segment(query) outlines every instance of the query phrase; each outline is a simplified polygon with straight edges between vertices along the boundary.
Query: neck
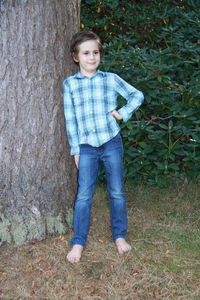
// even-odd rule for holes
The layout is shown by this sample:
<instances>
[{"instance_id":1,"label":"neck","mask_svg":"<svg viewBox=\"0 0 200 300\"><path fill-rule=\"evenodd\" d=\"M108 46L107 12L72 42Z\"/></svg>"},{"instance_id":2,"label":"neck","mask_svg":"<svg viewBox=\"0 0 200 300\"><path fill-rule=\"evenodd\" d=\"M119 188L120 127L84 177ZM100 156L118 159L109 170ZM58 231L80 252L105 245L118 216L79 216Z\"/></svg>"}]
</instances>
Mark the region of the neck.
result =
<instances>
[{"instance_id":1,"label":"neck","mask_svg":"<svg viewBox=\"0 0 200 300\"><path fill-rule=\"evenodd\" d=\"M80 69L80 73L86 77L90 78L91 77L98 71L96 70L92 72L88 72L81 70Z\"/></svg>"}]
</instances>

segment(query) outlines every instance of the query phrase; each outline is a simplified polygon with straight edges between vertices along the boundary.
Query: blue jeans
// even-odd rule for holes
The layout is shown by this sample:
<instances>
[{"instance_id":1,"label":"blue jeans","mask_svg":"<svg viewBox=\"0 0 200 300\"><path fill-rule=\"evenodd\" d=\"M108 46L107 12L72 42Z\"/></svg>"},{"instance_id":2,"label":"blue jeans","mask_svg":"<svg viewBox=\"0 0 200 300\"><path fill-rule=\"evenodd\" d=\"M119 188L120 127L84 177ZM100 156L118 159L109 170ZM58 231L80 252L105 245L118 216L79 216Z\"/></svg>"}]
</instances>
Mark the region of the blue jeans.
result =
<instances>
[{"instance_id":1,"label":"blue jeans","mask_svg":"<svg viewBox=\"0 0 200 300\"><path fill-rule=\"evenodd\" d=\"M125 238L127 229L126 199L124 191L123 176L123 149L122 140L120 134L116 134L118 135L106 143L99 147L95 147L85 144L80 145L79 171L78 180L78 189L74 209L74 235L72 239L72 245L78 244L85 247L89 231L92 201L95 190L99 168L101 163L103 163L105 170L110 203L110 216L113 241L120 237Z\"/></svg>"}]
</instances>

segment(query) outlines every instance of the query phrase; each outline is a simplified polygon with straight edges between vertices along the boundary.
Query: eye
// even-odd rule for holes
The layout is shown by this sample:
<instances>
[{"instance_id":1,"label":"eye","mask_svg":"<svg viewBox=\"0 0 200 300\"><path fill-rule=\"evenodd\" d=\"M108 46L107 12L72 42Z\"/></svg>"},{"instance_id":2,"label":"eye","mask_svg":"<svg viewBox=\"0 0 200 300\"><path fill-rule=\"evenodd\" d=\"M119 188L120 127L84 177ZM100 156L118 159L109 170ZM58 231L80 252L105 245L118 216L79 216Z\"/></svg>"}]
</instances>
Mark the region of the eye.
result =
<instances>
[{"instance_id":1,"label":"eye","mask_svg":"<svg viewBox=\"0 0 200 300\"><path fill-rule=\"evenodd\" d=\"M94 54L97 54L95 55L99 54L99 51L95 51Z\"/></svg>"}]
</instances>

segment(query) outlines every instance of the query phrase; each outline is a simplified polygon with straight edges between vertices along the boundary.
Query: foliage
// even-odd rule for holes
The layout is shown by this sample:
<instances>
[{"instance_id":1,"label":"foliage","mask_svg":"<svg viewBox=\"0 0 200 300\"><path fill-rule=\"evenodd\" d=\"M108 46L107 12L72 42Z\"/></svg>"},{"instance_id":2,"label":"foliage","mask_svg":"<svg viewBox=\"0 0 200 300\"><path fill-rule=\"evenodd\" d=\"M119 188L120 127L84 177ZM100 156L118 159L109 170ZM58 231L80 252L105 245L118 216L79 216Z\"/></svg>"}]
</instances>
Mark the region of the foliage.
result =
<instances>
[{"instance_id":1,"label":"foliage","mask_svg":"<svg viewBox=\"0 0 200 300\"><path fill-rule=\"evenodd\" d=\"M164 185L169 179L196 180L200 179L200 83L200 43L199 36L200 22L199 15L200 3L196 1L148 1L104 0L100 1L90 0L82 0L81 23L82 28L95 31L100 35L104 43L105 53L102 64L101 69L117 73L131 84L144 92L145 101L141 108L136 112L133 118L126 123L121 123L122 132L125 148L125 162L126 178L137 180L145 180L152 184ZM124 100L120 99L121 105Z\"/></svg>"}]
</instances>

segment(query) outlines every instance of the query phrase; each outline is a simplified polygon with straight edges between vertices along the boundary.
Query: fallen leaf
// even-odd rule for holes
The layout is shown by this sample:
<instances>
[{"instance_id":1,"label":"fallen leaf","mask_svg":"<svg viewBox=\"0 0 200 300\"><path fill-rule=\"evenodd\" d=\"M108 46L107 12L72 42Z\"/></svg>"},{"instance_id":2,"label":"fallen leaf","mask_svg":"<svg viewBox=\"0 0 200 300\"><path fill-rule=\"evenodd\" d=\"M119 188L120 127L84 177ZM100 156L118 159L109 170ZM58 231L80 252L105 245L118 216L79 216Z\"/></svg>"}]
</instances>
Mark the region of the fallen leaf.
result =
<instances>
[{"instance_id":1,"label":"fallen leaf","mask_svg":"<svg viewBox=\"0 0 200 300\"><path fill-rule=\"evenodd\" d=\"M146 257L144 257L143 256L142 261L147 262L149 259Z\"/></svg>"},{"instance_id":2,"label":"fallen leaf","mask_svg":"<svg viewBox=\"0 0 200 300\"><path fill-rule=\"evenodd\" d=\"M33 270L33 266L30 264L29 264L24 267L24 271L32 271Z\"/></svg>"},{"instance_id":3,"label":"fallen leaf","mask_svg":"<svg viewBox=\"0 0 200 300\"><path fill-rule=\"evenodd\" d=\"M36 293L33 289L30 294L31 295L37 294Z\"/></svg>"},{"instance_id":4,"label":"fallen leaf","mask_svg":"<svg viewBox=\"0 0 200 300\"><path fill-rule=\"evenodd\" d=\"M99 243L104 243L104 240L100 239L98 239Z\"/></svg>"},{"instance_id":5,"label":"fallen leaf","mask_svg":"<svg viewBox=\"0 0 200 300\"><path fill-rule=\"evenodd\" d=\"M59 236L59 239L62 241L66 241L66 238L63 236Z\"/></svg>"}]
</instances>

